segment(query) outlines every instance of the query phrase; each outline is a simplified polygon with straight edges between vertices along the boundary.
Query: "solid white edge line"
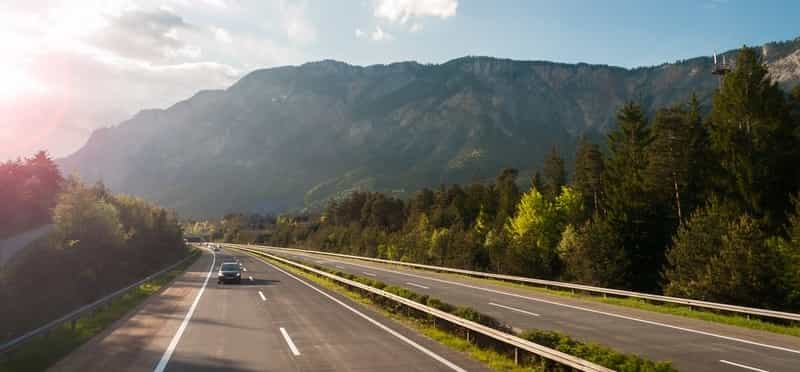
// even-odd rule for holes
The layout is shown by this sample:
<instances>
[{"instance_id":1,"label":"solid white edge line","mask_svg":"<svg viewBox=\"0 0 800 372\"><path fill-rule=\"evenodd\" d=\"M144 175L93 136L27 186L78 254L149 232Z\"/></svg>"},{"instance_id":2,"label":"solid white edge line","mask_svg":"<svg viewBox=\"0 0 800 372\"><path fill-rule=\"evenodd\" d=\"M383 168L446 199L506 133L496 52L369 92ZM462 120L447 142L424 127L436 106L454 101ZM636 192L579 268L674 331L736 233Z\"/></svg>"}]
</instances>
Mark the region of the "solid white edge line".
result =
<instances>
[{"instance_id":1,"label":"solid white edge line","mask_svg":"<svg viewBox=\"0 0 800 372\"><path fill-rule=\"evenodd\" d=\"M725 360L718 360L722 363L750 370L760 372L769 372L769 371L753 367L748 366L741 364L732 362Z\"/></svg>"},{"instance_id":2,"label":"solid white edge line","mask_svg":"<svg viewBox=\"0 0 800 372\"><path fill-rule=\"evenodd\" d=\"M416 287L424 289L430 289L429 287L421 285L416 283L410 282L406 282L405 284Z\"/></svg>"},{"instance_id":3,"label":"solid white edge line","mask_svg":"<svg viewBox=\"0 0 800 372\"><path fill-rule=\"evenodd\" d=\"M262 301L266 301L266 298L262 291L258 291L259 296L261 297Z\"/></svg>"},{"instance_id":4,"label":"solid white edge line","mask_svg":"<svg viewBox=\"0 0 800 372\"><path fill-rule=\"evenodd\" d=\"M499 304L493 302L489 302L488 305L489 305L502 308L529 315L534 316L539 318L540 314L535 313L505 305Z\"/></svg>"},{"instance_id":5,"label":"solid white edge line","mask_svg":"<svg viewBox=\"0 0 800 372\"><path fill-rule=\"evenodd\" d=\"M292 353L296 356L300 356L301 354L292 340L285 329L286 328L280 327L280 331L282 334L284 338Z\"/></svg>"},{"instance_id":6,"label":"solid white edge line","mask_svg":"<svg viewBox=\"0 0 800 372\"><path fill-rule=\"evenodd\" d=\"M345 268L341 266L337 266L339 265L335 266L337 268L341 270L344 270Z\"/></svg>"},{"instance_id":7,"label":"solid white edge line","mask_svg":"<svg viewBox=\"0 0 800 372\"><path fill-rule=\"evenodd\" d=\"M363 274L374 277L377 276L376 274L368 272L363 272Z\"/></svg>"},{"instance_id":8,"label":"solid white edge line","mask_svg":"<svg viewBox=\"0 0 800 372\"><path fill-rule=\"evenodd\" d=\"M167 365L184 332L187 327L203 293L212 274L214 269L216 256L213 250L209 250L212 254L212 262L208 273L195 299L177 331L173 337L165 352L154 369L154 372L163 372Z\"/></svg>"},{"instance_id":9,"label":"solid white edge line","mask_svg":"<svg viewBox=\"0 0 800 372\"><path fill-rule=\"evenodd\" d=\"M265 261L262 261L288 276L328 298L376 326L396 337L418 350L445 365L451 369L458 372L467 372L465 370L439 355L419 344L377 321L345 303L288 272L272 264Z\"/></svg>"},{"instance_id":10,"label":"solid white edge line","mask_svg":"<svg viewBox=\"0 0 800 372\"><path fill-rule=\"evenodd\" d=\"M800 350L797 350L779 346L771 345L734 337L721 335L709 332L692 329L633 317L596 310L579 306L566 304L502 291L446 280L423 276L370 266L353 263L347 263L350 265L403 275L420 279L444 283L483 291L498 294L569 308L622 319L678 330L741 343L762 347L770 349L783 351L795 354L800 354Z\"/></svg>"}]
</instances>

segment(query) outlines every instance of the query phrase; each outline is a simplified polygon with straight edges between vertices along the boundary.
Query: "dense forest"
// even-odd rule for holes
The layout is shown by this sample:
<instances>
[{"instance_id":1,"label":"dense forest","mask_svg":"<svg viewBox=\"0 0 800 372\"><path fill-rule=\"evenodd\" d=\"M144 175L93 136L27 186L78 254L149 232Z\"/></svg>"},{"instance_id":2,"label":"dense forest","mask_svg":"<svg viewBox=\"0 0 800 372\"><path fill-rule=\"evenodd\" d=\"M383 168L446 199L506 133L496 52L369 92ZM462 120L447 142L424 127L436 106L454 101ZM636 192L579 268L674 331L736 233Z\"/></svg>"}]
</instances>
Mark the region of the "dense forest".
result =
<instances>
[{"instance_id":1,"label":"dense forest","mask_svg":"<svg viewBox=\"0 0 800 372\"><path fill-rule=\"evenodd\" d=\"M102 184L87 186L75 177L64 179L45 153L41 152L25 162L4 163L1 186L15 190L13 194L2 193L3 200L0 230L12 232L23 226L51 222L55 225L53 233L35 242L0 268L0 318L5 320L0 327L0 340L9 338L110 293L177 261L187 253L181 229L176 216L167 210L133 197L113 194Z\"/></svg>"},{"instance_id":2,"label":"dense forest","mask_svg":"<svg viewBox=\"0 0 800 372\"><path fill-rule=\"evenodd\" d=\"M528 190L519 190L518 169L504 169L491 184L452 185L422 190L406 201L379 193L357 192L331 202L319 217L281 218L268 235L242 235L247 228L246 217L229 218L217 236L227 240L256 241L417 262L561 280L753 306L800 310L800 188L800 86L788 94L771 81L765 66L753 49L741 48L732 71L721 80L710 108L702 109L694 96L686 102L647 113L634 101L619 108L615 126L602 145L583 140L576 151L574 167L569 173L557 148L553 147L544 164L532 164L536 170Z\"/></svg>"},{"instance_id":3,"label":"dense forest","mask_svg":"<svg viewBox=\"0 0 800 372\"><path fill-rule=\"evenodd\" d=\"M50 211L55 204L63 179L56 165L46 152L42 151L29 158L0 163L0 238L4 237L50 222Z\"/></svg>"}]
</instances>

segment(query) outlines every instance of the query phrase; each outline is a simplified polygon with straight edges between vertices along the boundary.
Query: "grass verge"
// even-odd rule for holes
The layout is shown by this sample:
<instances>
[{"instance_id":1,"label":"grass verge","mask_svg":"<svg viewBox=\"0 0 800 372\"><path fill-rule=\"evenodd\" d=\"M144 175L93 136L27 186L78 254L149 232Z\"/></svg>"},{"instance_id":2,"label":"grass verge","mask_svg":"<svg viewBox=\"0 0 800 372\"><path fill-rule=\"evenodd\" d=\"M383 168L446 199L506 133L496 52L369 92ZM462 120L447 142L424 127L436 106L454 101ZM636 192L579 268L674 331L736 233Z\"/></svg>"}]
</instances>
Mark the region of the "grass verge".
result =
<instances>
[{"instance_id":1,"label":"grass verge","mask_svg":"<svg viewBox=\"0 0 800 372\"><path fill-rule=\"evenodd\" d=\"M14 350L4 356L0 356L0 372L31 372L44 370L99 333L114 322L121 318L151 295L156 293L184 272L200 255L200 250L194 250L188 260L175 268L135 288L106 305L77 320L74 324L74 330L71 324L66 323L52 330L46 335L37 337Z\"/></svg>"},{"instance_id":2,"label":"grass verge","mask_svg":"<svg viewBox=\"0 0 800 372\"><path fill-rule=\"evenodd\" d=\"M402 311L403 307L391 301L359 291L331 280L267 258L271 262L328 288L343 294L359 302L375 306L383 314L393 319L400 319L425 335L455 349L463 351L496 371L532 370L533 366L537 367L533 370L560 371L564 368L530 355L519 358L527 367L516 366L514 360L507 347L487 338L481 341L474 337L472 342L463 339L464 333L450 327L437 327L430 317L421 313L413 315L414 311ZM634 355L620 353L601 345L580 342L560 333L531 330L518 335L518 336L537 343L619 371L675 371L670 362L653 362ZM484 325L508 333L513 333L512 329L493 318L480 313L473 309L451 305L425 295L420 295L405 288L389 286L381 282L329 269L311 264L306 264L317 269L368 285Z\"/></svg>"}]
</instances>

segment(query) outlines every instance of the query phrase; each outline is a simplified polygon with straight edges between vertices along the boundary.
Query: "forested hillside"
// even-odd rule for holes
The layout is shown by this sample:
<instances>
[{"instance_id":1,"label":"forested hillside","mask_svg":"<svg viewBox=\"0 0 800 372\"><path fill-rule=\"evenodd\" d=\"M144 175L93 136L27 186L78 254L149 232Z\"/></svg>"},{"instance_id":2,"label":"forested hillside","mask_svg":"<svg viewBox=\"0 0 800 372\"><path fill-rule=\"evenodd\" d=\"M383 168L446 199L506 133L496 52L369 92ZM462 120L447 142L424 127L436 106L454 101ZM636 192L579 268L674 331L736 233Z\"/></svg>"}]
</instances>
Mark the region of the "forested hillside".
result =
<instances>
[{"instance_id":1,"label":"forested hillside","mask_svg":"<svg viewBox=\"0 0 800 372\"><path fill-rule=\"evenodd\" d=\"M531 188L521 190L518 170L505 168L492 183L457 184L422 190L406 201L383 193L357 192L331 202L321 215L296 219L281 217L267 235L251 236L232 230L223 234L227 239L247 241L261 240L281 246L296 246L393 259L569 281L618 288L626 288L713 301L797 311L800 307L800 167L800 86L788 94L779 88L754 50L743 48L736 57L735 69L726 76L712 98L711 110L704 115L697 98L661 107L649 114L640 103L628 102L617 109L614 128L600 144L583 138L576 149L574 167L566 170L563 152L555 145L530 181Z\"/></svg>"},{"instance_id":2,"label":"forested hillside","mask_svg":"<svg viewBox=\"0 0 800 372\"><path fill-rule=\"evenodd\" d=\"M657 109L686 101L695 93L705 113L711 105L711 95L718 85L710 57L700 57L657 66L628 69L613 66L512 60L487 57L463 57L440 64L398 63L360 67L330 60L254 71L224 91L204 91L165 110L145 110L120 125L96 131L81 150L60 162L68 174L75 170L89 182L101 180L115 190L141 196L192 217L218 217L229 212L278 212L286 210L321 209L328 200L356 191L378 191L406 199L422 187L490 180L504 167L518 168L526 180L533 168L541 163L552 146L556 144L569 165L581 135L596 140L616 125L615 110L629 100L639 103L644 114L652 116ZM784 87L792 87L800 76L800 39L754 48Z\"/></svg>"}]
</instances>

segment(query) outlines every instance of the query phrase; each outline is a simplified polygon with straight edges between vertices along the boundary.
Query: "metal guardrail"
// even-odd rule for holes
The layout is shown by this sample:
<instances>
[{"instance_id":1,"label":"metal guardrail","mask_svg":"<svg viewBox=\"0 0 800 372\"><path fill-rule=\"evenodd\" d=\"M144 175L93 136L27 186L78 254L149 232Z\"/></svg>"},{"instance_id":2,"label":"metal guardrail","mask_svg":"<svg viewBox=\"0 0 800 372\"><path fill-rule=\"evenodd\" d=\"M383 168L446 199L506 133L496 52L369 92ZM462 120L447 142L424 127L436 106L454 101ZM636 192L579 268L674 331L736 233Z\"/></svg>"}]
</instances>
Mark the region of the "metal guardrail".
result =
<instances>
[{"instance_id":1,"label":"metal guardrail","mask_svg":"<svg viewBox=\"0 0 800 372\"><path fill-rule=\"evenodd\" d=\"M71 312L40 327L2 344L0 344L0 354L5 354L20 346L35 337L46 334L56 328L68 322L77 320L87 313L100 307L127 293L131 290L171 270L195 256L194 252L179 261L128 286L118 290L104 297Z\"/></svg>"},{"instance_id":2,"label":"metal guardrail","mask_svg":"<svg viewBox=\"0 0 800 372\"><path fill-rule=\"evenodd\" d=\"M613 370L573 356L532 342L521 338L483 325L419 303L391 293L308 266L258 250L249 248L242 248L238 245L230 245L241 250L273 259L333 280L380 296L427 314L506 344L580 371L595 372L613 372Z\"/></svg>"},{"instance_id":3,"label":"metal guardrail","mask_svg":"<svg viewBox=\"0 0 800 372\"><path fill-rule=\"evenodd\" d=\"M264 246L260 246L271 249L293 251L331 256L375 262L409 267L443 272L454 273L476 277L482 277L529 284L540 286L562 288L606 295L643 299L651 301L684 305L692 307L709 309L747 315L751 315L769 318L796 321L800 321L800 314L758 308L754 308L720 303L682 298L606 288L570 283L531 278L458 269L390 260L309 250Z\"/></svg>"}]
</instances>

